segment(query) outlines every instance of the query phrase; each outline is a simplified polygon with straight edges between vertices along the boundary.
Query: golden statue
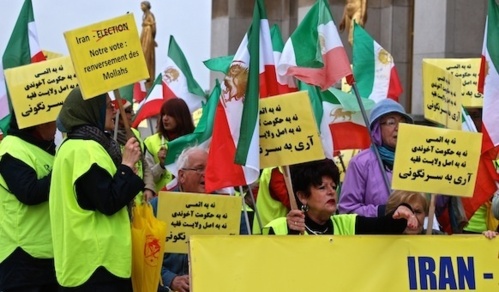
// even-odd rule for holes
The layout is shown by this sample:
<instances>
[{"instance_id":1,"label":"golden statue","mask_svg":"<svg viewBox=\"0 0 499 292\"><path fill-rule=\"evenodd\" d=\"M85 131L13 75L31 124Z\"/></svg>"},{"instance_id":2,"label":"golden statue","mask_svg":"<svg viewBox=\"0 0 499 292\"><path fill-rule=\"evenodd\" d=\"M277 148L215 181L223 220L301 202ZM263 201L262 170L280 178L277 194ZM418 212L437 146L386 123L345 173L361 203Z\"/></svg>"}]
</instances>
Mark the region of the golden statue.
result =
<instances>
[{"instance_id":1,"label":"golden statue","mask_svg":"<svg viewBox=\"0 0 499 292\"><path fill-rule=\"evenodd\" d=\"M339 30L342 31L346 28L348 33L348 40L351 45L353 44L353 34L354 20L358 24L363 27L367 20L367 0L346 0L346 4L344 10L342 19L339 26Z\"/></svg>"},{"instance_id":2,"label":"golden statue","mask_svg":"<svg viewBox=\"0 0 499 292\"><path fill-rule=\"evenodd\" d=\"M145 58L148 70L150 77L146 82L146 88L149 89L152 85L155 79L155 48L158 44L155 42L156 30L156 24L154 14L150 11L151 5L149 1L141 1L141 9L144 13L142 19L142 29L140 37L141 44Z\"/></svg>"}]
</instances>

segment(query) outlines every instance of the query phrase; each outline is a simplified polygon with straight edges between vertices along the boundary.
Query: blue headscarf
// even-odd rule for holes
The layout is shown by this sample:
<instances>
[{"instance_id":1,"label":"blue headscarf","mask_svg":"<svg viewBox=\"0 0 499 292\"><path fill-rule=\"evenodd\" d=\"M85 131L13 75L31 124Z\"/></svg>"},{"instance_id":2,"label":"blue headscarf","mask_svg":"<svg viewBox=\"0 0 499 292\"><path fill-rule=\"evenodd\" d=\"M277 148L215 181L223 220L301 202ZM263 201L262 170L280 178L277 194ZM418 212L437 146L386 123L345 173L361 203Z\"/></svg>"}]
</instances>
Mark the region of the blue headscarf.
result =
<instances>
[{"instance_id":1,"label":"blue headscarf","mask_svg":"<svg viewBox=\"0 0 499 292\"><path fill-rule=\"evenodd\" d=\"M394 162L395 148L388 146L383 144L381 129L380 120L383 116L394 113L398 114L404 117L408 123L413 123L412 117L407 114L402 106L397 102L391 99L387 98L379 102L375 105L371 111L370 117L370 121L371 135L373 143L373 147L377 147L380 154L382 160L387 166L392 167Z\"/></svg>"}]
</instances>

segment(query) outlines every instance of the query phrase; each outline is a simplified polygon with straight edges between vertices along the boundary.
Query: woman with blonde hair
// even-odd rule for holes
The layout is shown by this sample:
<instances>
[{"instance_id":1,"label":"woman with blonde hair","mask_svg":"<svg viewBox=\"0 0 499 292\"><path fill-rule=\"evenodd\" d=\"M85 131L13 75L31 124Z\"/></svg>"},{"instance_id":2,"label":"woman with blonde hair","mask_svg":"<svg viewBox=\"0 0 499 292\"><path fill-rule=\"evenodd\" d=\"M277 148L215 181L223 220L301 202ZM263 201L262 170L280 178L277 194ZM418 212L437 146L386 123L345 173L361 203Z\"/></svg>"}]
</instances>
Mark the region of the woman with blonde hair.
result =
<instances>
[{"instance_id":1,"label":"woman with blonde hair","mask_svg":"<svg viewBox=\"0 0 499 292\"><path fill-rule=\"evenodd\" d=\"M426 216L428 216L429 205L428 201L426 197L423 193L419 192L405 191L399 190L395 190L390 196L386 205L386 214L393 212L396 208L402 204L406 204L411 206L413 212L418 222L418 227L415 229L410 229L408 228L402 233L411 235L424 234L427 232L424 229L424 220ZM485 237L491 239L496 237L498 233L495 231L489 230L481 232ZM446 234L446 233L439 230L433 229L431 234L435 235Z\"/></svg>"},{"instance_id":2,"label":"woman with blonde hair","mask_svg":"<svg viewBox=\"0 0 499 292\"><path fill-rule=\"evenodd\" d=\"M422 193L409 191L395 190L391 195L388 200L386 206L386 214L393 212L400 204L404 203L410 205L415 216L418 222L418 227L415 229L406 229L403 234L422 234L424 231L424 220L428 213L429 205L426 196ZM441 231L433 229L433 234L443 234Z\"/></svg>"}]
</instances>

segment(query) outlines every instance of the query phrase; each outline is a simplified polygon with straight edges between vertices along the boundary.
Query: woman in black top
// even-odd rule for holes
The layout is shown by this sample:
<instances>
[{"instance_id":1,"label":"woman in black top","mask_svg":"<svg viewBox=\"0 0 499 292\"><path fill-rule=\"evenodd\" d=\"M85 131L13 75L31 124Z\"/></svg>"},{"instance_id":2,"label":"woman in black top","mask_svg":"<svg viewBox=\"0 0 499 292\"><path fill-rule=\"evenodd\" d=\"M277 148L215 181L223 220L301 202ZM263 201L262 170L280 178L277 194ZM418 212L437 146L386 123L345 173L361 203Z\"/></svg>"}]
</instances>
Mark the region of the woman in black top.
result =
<instances>
[{"instance_id":1,"label":"woman in black top","mask_svg":"<svg viewBox=\"0 0 499 292\"><path fill-rule=\"evenodd\" d=\"M382 217L374 218L352 215L334 215L337 210L337 199L336 187L339 182L339 170L333 161L329 159L324 160L314 161L294 165L290 167L293 188L298 206L301 210L291 210L286 217L287 234L298 234L304 232L317 235L326 234L336 235L359 234L401 234L407 228L418 228L417 220L409 204L401 204L392 212ZM283 234L283 227L276 232L277 225L273 226L272 222L268 224L269 234ZM335 230L333 220L339 226L344 226L339 230ZM349 224L354 224L353 230L348 229Z\"/></svg>"}]
</instances>

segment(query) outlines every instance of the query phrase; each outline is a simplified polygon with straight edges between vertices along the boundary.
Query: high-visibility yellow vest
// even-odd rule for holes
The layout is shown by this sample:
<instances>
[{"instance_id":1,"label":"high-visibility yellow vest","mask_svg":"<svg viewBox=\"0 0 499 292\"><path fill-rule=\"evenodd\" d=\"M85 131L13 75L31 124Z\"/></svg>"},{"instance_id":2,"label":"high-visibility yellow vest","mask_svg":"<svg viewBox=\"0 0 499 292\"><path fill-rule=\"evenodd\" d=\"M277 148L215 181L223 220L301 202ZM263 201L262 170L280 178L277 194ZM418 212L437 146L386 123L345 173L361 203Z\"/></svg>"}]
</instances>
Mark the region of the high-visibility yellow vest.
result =
<instances>
[{"instance_id":1,"label":"high-visibility yellow vest","mask_svg":"<svg viewBox=\"0 0 499 292\"><path fill-rule=\"evenodd\" d=\"M117 169L108 153L100 144L92 140L71 140L64 141L55 157L49 201L56 273L59 284L65 287L75 287L84 284L99 266L105 267L110 273L122 278L129 278L131 274L131 228L126 206L111 216L106 215L96 210L84 210L78 204L75 189L75 182L95 164L106 170L111 176L115 175Z\"/></svg>"},{"instance_id":2,"label":"high-visibility yellow vest","mask_svg":"<svg viewBox=\"0 0 499 292\"><path fill-rule=\"evenodd\" d=\"M161 134L157 133L150 136L145 139L144 143L150 153L154 158L155 163L159 163L158 153L162 146L168 148L167 141L162 143ZM156 184L156 194L171 181L172 181L173 177L172 173L167 170L165 170L160 179Z\"/></svg>"},{"instance_id":3,"label":"high-visibility yellow vest","mask_svg":"<svg viewBox=\"0 0 499 292\"><path fill-rule=\"evenodd\" d=\"M330 217L333 223L333 235L355 235L355 226L356 218L357 214L343 214L339 215L334 215ZM271 227L276 235L288 235L288 228L287 226L286 217L282 217L274 220L265 226L263 233L267 235ZM308 235L307 231L304 233Z\"/></svg>"},{"instance_id":4,"label":"high-visibility yellow vest","mask_svg":"<svg viewBox=\"0 0 499 292\"><path fill-rule=\"evenodd\" d=\"M462 229L469 232L479 233L483 233L481 232L488 230L487 223L487 206L483 203L472 216L469 221L467 225Z\"/></svg>"},{"instance_id":5,"label":"high-visibility yellow vest","mask_svg":"<svg viewBox=\"0 0 499 292\"><path fill-rule=\"evenodd\" d=\"M256 201L256 209L261 220L262 225L261 227L256 217L254 220L252 230L254 234L262 234L261 229L270 222L277 218L284 217L288 214L288 209L281 202L274 199L272 197L269 190L270 181L273 168L264 168L260 176L259 183L258 195Z\"/></svg>"},{"instance_id":6,"label":"high-visibility yellow vest","mask_svg":"<svg viewBox=\"0 0 499 292\"><path fill-rule=\"evenodd\" d=\"M26 252L35 258L46 259L53 258L53 252L48 201L35 205L26 205L20 202L15 195L10 192L2 176L0 174L0 263L4 260L19 246ZM27 142L15 136L9 135L0 143L0 159L7 153L13 157L22 161L32 168L36 172L38 180L50 174L54 160L54 156L38 147Z\"/></svg>"}]
</instances>

